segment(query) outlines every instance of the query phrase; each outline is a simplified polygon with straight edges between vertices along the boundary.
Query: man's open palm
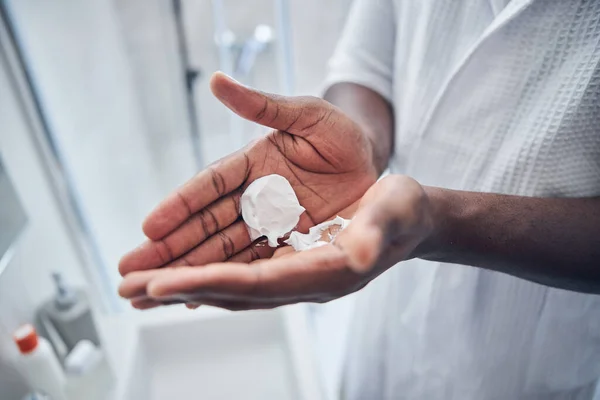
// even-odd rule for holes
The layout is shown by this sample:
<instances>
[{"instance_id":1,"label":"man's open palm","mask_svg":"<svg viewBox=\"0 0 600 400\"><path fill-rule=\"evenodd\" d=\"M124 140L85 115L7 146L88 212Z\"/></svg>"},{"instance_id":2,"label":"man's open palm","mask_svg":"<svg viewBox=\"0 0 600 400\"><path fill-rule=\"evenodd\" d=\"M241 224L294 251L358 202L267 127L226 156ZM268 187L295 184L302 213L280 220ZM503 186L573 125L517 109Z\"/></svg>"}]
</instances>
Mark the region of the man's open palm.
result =
<instances>
[{"instance_id":1,"label":"man's open palm","mask_svg":"<svg viewBox=\"0 0 600 400\"><path fill-rule=\"evenodd\" d=\"M264 93L243 86L221 73L216 73L211 80L212 93L225 105L243 118L274 129L263 137L204 170L170 195L148 216L143 225L144 232L150 240L123 257L119 267L121 274L166 266L201 266L209 263L230 260L245 263L272 255L274 249L253 244L240 214L239 199L245 188L256 179L271 174L280 174L289 180L306 212L301 217L298 228L304 231L334 215L359 199L375 181L377 176L373 162L372 147L360 127L340 110L326 101L312 97L287 97Z\"/></svg>"}]
</instances>

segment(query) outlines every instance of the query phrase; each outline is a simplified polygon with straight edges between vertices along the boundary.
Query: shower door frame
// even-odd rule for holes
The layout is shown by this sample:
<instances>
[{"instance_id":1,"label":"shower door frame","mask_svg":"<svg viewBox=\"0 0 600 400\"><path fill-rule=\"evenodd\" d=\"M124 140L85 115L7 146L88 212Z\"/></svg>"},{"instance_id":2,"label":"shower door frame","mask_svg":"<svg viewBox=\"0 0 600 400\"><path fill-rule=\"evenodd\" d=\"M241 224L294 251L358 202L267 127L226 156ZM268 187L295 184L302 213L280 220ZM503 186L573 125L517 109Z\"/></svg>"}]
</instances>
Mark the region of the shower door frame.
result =
<instances>
[{"instance_id":1,"label":"shower door frame","mask_svg":"<svg viewBox=\"0 0 600 400\"><path fill-rule=\"evenodd\" d=\"M106 273L106 267L103 263L97 244L90 232L89 227L78 204L77 197L59 152L52 142L52 136L24 56L21 51L8 8L4 2L0 1L0 68L5 69L11 80L11 84L15 99L27 121L29 138L23 137L23 146L28 146L28 139L33 142L38 160L44 167L46 178L60 211L60 219L63 223L75 251L84 276L88 282L92 301L101 313L114 312L120 309L114 290Z\"/></svg>"}]
</instances>

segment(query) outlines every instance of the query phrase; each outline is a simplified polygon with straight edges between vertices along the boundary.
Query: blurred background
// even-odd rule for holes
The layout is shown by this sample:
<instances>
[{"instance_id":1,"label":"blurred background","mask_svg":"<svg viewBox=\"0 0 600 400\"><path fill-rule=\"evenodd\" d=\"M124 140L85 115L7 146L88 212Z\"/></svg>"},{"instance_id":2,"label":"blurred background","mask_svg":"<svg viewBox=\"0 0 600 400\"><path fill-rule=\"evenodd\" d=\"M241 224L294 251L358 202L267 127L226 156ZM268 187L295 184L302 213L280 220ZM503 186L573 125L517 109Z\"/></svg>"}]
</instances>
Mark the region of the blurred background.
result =
<instances>
[{"instance_id":1,"label":"blurred background","mask_svg":"<svg viewBox=\"0 0 600 400\"><path fill-rule=\"evenodd\" d=\"M221 336L244 330L247 342L240 343L241 354L260 342L256 355L235 356L218 371L195 364L194 356L184 360L177 355L179 348L165 355L176 366L186 364L190 371L204 370L214 383L248 369L247 363L264 362L264 372L236 384L250 398L309 398L326 397L335 391L336 363L342 351L343 322L351 304L330 305L328 309L306 308L231 318L202 311L191 313L171 308L138 315L115 294L118 283L117 263L121 255L144 239L140 228L142 219L157 202L200 169L264 133L263 128L241 121L213 98L207 85L211 74L218 69L253 87L277 93L320 95L329 57L340 35L351 0L53 0L0 0L0 157L3 177L14 193L0 192L0 209L15 217L13 202L23 209L27 218L1 218L0 271L0 399L20 399L27 389L13 365L16 354L10 335L19 325L34 320L41 306L56 292L50 274L57 271L72 285L82 288L88 295L105 350L123 380L146 382L158 373L151 364L165 365L165 360L143 359L136 351L149 354L175 334L184 342L189 335L207 335L205 342ZM126 398L165 398L153 392L130 392L143 389L124 388ZM214 341L214 358L225 359L228 342ZM171 393L175 381L157 383L157 393ZM193 379L178 383L182 397ZM182 329L163 330L166 321ZM316 355L312 361L304 357L311 352Z\"/></svg>"}]
</instances>

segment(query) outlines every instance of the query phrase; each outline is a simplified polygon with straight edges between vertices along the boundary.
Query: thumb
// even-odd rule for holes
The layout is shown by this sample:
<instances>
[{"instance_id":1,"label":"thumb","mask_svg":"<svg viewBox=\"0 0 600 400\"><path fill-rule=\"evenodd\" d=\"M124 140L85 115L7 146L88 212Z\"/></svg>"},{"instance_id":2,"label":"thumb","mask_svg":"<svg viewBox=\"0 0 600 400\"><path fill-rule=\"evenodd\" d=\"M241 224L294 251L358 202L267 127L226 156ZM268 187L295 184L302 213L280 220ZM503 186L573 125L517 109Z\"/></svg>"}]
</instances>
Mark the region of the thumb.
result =
<instances>
[{"instance_id":1,"label":"thumb","mask_svg":"<svg viewBox=\"0 0 600 400\"><path fill-rule=\"evenodd\" d=\"M382 251L386 251L386 259L403 259L409 250L415 246L431 232L432 225L427 196L422 186L415 180L406 176L398 175L389 175L376 183L367 191L361 200L358 210L349 226L340 233L335 242L349 256L349 268L358 273L365 273L371 271L382 255ZM389 247L390 243L397 241L402 236L401 245Z\"/></svg>"},{"instance_id":2,"label":"thumb","mask_svg":"<svg viewBox=\"0 0 600 400\"><path fill-rule=\"evenodd\" d=\"M375 204L370 204L360 208L348 227L339 234L334 243L344 251L348 257L349 268L355 272L361 274L369 272L375 264L380 256L385 244L385 236L387 229L387 224L386 219L382 217L380 208Z\"/></svg>"},{"instance_id":3,"label":"thumb","mask_svg":"<svg viewBox=\"0 0 600 400\"><path fill-rule=\"evenodd\" d=\"M235 113L248 120L265 126L295 135L306 137L314 131L314 127L330 118L337 109L324 100L313 97L288 97L262 92L243 85L221 72L216 72L211 78L210 84L211 90L215 97Z\"/></svg>"}]
</instances>

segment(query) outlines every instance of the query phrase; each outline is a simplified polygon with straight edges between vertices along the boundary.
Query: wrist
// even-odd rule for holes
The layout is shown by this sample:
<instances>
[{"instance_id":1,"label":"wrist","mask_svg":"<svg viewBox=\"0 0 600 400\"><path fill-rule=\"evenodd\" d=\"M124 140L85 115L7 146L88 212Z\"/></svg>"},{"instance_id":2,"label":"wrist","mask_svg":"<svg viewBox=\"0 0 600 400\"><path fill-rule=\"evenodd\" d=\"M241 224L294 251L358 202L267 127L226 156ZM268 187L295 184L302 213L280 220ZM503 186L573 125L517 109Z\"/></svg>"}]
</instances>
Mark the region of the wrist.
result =
<instances>
[{"instance_id":1,"label":"wrist","mask_svg":"<svg viewBox=\"0 0 600 400\"><path fill-rule=\"evenodd\" d=\"M456 192L449 190L436 187L422 186L428 199L432 228L427 236L417 247L414 252L414 257L419 258L433 260L440 259L447 244L452 244L449 233L457 220L461 217L458 205Z\"/></svg>"},{"instance_id":2,"label":"wrist","mask_svg":"<svg viewBox=\"0 0 600 400\"><path fill-rule=\"evenodd\" d=\"M390 156L390 152L383 151L380 147L378 147L373 139L373 136L367 133L365 134L370 151L371 156L372 164L377 173L377 176L381 176L388 167Z\"/></svg>"}]
</instances>

